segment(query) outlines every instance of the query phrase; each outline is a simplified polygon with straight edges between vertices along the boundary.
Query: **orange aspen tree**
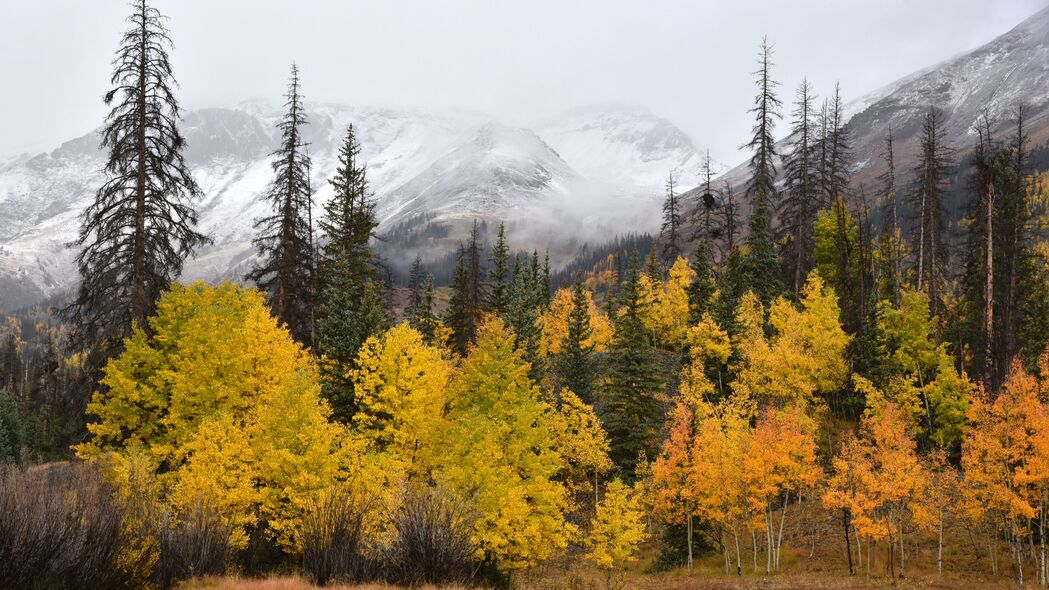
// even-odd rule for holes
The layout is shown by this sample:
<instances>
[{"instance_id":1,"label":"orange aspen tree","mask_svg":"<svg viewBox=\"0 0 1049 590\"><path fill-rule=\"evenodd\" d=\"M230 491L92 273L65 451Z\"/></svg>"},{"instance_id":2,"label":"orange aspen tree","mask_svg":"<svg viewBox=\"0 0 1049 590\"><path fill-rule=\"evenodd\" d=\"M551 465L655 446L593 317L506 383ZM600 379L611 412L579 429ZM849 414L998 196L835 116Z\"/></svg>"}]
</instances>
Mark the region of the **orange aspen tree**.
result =
<instances>
[{"instance_id":1,"label":"orange aspen tree","mask_svg":"<svg viewBox=\"0 0 1049 590\"><path fill-rule=\"evenodd\" d=\"M937 547L936 562L938 575L942 575L944 534L945 522L958 498L959 488L959 475L953 466L948 461L947 453L941 448L937 448L928 454L924 461L923 467L925 474L926 483L917 502L912 507L914 519L919 528L937 535Z\"/></svg>"},{"instance_id":2,"label":"orange aspen tree","mask_svg":"<svg viewBox=\"0 0 1049 590\"><path fill-rule=\"evenodd\" d=\"M1010 552L1017 581L1022 586L1024 578L1023 544L1031 539L1032 530L1045 533L1047 512L1049 508L1049 409L1046 405L1042 384L1017 360L1013 364L997 398L992 401L982 398L975 399L969 409L970 426L964 435L962 462L965 475L965 495L970 517L974 520L986 519L993 523L996 531L1004 528L1010 542ZM1045 543L1040 539L1037 560L1039 583L1044 585L1048 582ZM992 569L997 569L992 552Z\"/></svg>"},{"instance_id":3,"label":"orange aspen tree","mask_svg":"<svg viewBox=\"0 0 1049 590\"><path fill-rule=\"evenodd\" d=\"M894 550L898 545L900 553L900 576L905 573L905 534L911 511L911 503L921 494L925 484L924 475L915 450L916 444L907 422L893 402L886 402L878 412L868 410L863 419L860 438L848 441L834 461L834 473L828 481L828 491L824 498L825 506L848 510L858 535L873 540L885 539L888 543L888 568L890 576L895 577Z\"/></svg>"},{"instance_id":4,"label":"orange aspen tree","mask_svg":"<svg viewBox=\"0 0 1049 590\"><path fill-rule=\"evenodd\" d=\"M661 452L651 467L653 511L666 522L672 524L686 523L687 545L688 551L686 564L688 571L692 571L693 563L693 520L697 510L695 489L691 486L689 477L693 470L692 453L696 428L696 413L689 403L680 400L672 411L668 430L669 434L663 444Z\"/></svg>"},{"instance_id":5,"label":"orange aspen tree","mask_svg":"<svg viewBox=\"0 0 1049 590\"><path fill-rule=\"evenodd\" d=\"M814 486L820 475L816 460L815 423L800 406L793 405L783 409L768 408L760 417L754 429L750 453L744 457L744 473L750 483L749 488L753 497L760 500L764 519L763 527L766 537L766 573L780 570L780 553L788 508L792 493L797 497L802 490ZM777 504L780 508L777 522L775 511Z\"/></svg>"}]
</instances>

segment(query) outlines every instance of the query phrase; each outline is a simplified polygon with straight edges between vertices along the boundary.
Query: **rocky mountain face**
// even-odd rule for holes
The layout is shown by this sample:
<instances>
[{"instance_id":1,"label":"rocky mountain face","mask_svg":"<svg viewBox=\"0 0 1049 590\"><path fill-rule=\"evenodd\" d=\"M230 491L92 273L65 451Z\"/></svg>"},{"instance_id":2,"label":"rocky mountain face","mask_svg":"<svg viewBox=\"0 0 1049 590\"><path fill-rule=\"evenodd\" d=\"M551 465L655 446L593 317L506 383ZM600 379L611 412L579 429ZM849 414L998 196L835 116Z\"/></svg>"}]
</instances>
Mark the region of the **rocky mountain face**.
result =
<instances>
[{"instance_id":1,"label":"rocky mountain face","mask_svg":"<svg viewBox=\"0 0 1049 590\"><path fill-rule=\"evenodd\" d=\"M314 185L317 189L317 215L332 192L326 181L336 169L338 149L349 123L356 125L383 232L393 227L403 233L439 224L446 226L435 241L417 245L425 258L453 245L471 219L505 220L520 246L568 250L582 239L625 231L655 228L663 180L670 171L694 176L701 156L686 135L668 122L639 107L603 106L569 112L529 129L508 126L485 114L451 110L409 110L335 104L308 105L309 125L303 130L313 159ZM75 239L80 214L101 182L102 157L96 132L67 142L48 153L21 156L0 164L0 310L16 308L73 286L76 277L70 242ZM199 203L200 229L215 241L187 264L185 279L239 277L253 262L253 222L268 210L261 197L271 178L270 155L278 140L274 125L280 114L279 106L251 100L231 109L210 108L186 112L182 126L188 145L186 156L204 195Z\"/></svg>"},{"instance_id":2,"label":"rocky mountain face","mask_svg":"<svg viewBox=\"0 0 1049 590\"><path fill-rule=\"evenodd\" d=\"M846 112L854 156L853 188L864 186L869 205L876 206L880 201L878 179L887 166L883 157L887 135L892 130L899 188L906 191L919 150L922 124L929 109L934 107L943 111L945 139L960 161L970 153L976 140L974 125L980 116L986 113L998 138L1008 140L1014 132L1016 108L1022 104L1025 110L1025 124L1036 165L1049 165L1049 150L1044 146L1049 139L1049 7L1027 19L1011 30L979 48L916 72L847 104ZM744 185L749 173L744 162L722 176L738 190ZM948 209L956 215L965 210L962 187L952 192ZM789 137L777 142L781 154L788 150ZM741 215L745 215L746 203L740 197ZM779 129L785 129L789 121L785 120ZM688 196L698 200L698 191Z\"/></svg>"}]
</instances>

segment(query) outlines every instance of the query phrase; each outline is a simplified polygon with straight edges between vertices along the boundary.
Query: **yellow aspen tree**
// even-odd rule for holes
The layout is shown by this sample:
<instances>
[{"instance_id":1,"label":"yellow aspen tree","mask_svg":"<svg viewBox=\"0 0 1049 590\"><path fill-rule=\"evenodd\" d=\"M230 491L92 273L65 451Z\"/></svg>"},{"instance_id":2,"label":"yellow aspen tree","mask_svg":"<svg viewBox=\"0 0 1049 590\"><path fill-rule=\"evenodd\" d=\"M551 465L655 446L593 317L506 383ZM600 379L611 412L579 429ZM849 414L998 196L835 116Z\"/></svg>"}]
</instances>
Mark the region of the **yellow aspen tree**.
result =
<instances>
[{"instance_id":1,"label":"yellow aspen tree","mask_svg":"<svg viewBox=\"0 0 1049 590\"><path fill-rule=\"evenodd\" d=\"M476 343L469 351L453 384L448 427L441 442L445 449L442 465L435 474L436 482L463 499L476 515L473 538L479 558L491 560L508 572L535 565L565 548L575 529L564 520L569 504L566 487L555 478L564 468L564 461L557 448L557 428L553 408L540 400L538 389L528 376L530 368L514 345L514 335L499 318L489 317L480 326Z\"/></svg>"},{"instance_id":2,"label":"yellow aspen tree","mask_svg":"<svg viewBox=\"0 0 1049 590\"><path fill-rule=\"evenodd\" d=\"M441 433L447 426L446 408L450 402L449 387L454 367L443 351L426 343L422 334L404 322L377 336L370 337L364 344L357 357L357 369L352 372L357 410L352 423L372 452L381 453L394 479L429 480L440 452L438 441Z\"/></svg>"},{"instance_id":3,"label":"yellow aspen tree","mask_svg":"<svg viewBox=\"0 0 1049 590\"><path fill-rule=\"evenodd\" d=\"M841 327L837 298L831 289L825 287L818 274L813 271L801 293L800 309L783 297L773 301L769 311L770 338L764 335L764 312L758 299L752 295L744 295L737 312L737 324L742 327L734 342L741 358L736 368L737 377L732 387L761 402L781 404L793 402L812 403L817 395L835 392L843 386L849 375L845 354L850 338Z\"/></svg>"},{"instance_id":4,"label":"yellow aspen tree","mask_svg":"<svg viewBox=\"0 0 1049 590\"><path fill-rule=\"evenodd\" d=\"M600 420L592 407L586 404L572 391L565 389L559 393L559 406L553 416L557 439L557 448L564 462L563 478L570 493L578 501L583 497L593 497L596 506L597 500L599 477L611 471L613 467L609 454L610 446L608 437L601 424Z\"/></svg>"},{"instance_id":5,"label":"yellow aspen tree","mask_svg":"<svg viewBox=\"0 0 1049 590\"><path fill-rule=\"evenodd\" d=\"M641 543L646 539L645 516L637 492L616 478L607 487L604 498L597 506L595 516L591 524L589 533L584 543L587 549L586 558L605 571L609 590L613 589L615 573L633 561Z\"/></svg>"},{"instance_id":6,"label":"yellow aspen tree","mask_svg":"<svg viewBox=\"0 0 1049 590\"><path fill-rule=\"evenodd\" d=\"M176 285L160 299L156 315L150 319L151 336L140 330L128 341L126 351L111 361L106 369L107 391L96 393L90 407L97 420L89 427L96 436L76 449L80 457L89 460L105 458L116 464L144 454L158 480L158 494L178 512L194 506L204 496L214 501L233 530L231 541L239 547L247 540L247 528L265 521L268 535L290 553L299 550L298 523L307 502L323 489L372 465L342 427L329 422L330 410L321 396L317 369L310 357L270 315L260 292L227 284L214 288L200 283L188 287Z\"/></svg>"},{"instance_id":7,"label":"yellow aspen tree","mask_svg":"<svg viewBox=\"0 0 1049 590\"><path fill-rule=\"evenodd\" d=\"M684 257L679 257L670 268L667 279L661 282L654 279L646 274L642 276L641 289L645 312L644 319L646 325L653 334L657 345L667 349L676 350L684 344L688 326L689 311L688 290L695 276L695 272Z\"/></svg>"},{"instance_id":8,"label":"yellow aspen tree","mask_svg":"<svg viewBox=\"0 0 1049 590\"><path fill-rule=\"evenodd\" d=\"M556 291L552 298L549 306L541 315L543 352L548 355L556 355L561 353L562 344L568 333L569 317L573 308L573 293L571 289L561 288ZM606 352L614 334L612 324L608 316L599 309L595 303L591 292L586 289L585 294L588 304L590 320L591 336L582 342L584 346L592 346L595 352Z\"/></svg>"}]
</instances>

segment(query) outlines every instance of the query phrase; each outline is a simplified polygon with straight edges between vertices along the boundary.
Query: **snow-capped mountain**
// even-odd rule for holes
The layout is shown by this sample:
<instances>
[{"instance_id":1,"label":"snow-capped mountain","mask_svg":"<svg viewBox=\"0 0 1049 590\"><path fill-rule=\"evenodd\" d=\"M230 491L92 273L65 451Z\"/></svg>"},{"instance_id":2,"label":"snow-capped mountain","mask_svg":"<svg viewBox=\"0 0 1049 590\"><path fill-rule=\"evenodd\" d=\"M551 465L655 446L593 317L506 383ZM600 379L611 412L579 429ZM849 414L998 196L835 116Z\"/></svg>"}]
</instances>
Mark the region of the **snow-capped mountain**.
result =
<instances>
[{"instance_id":1,"label":"snow-capped mountain","mask_svg":"<svg viewBox=\"0 0 1049 590\"><path fill-rule=\"evenodd\" d=\"M923 121L930 108L934 107L944 112L944 138L960 158L971 150L975 141L974 124L984 112L991 118L994 132L1003 140L1014 131L1014 118L1018 105L1024 105L1025 127L1032 149L1049 141L1049 8L1045 8L994 40L976 49L934 65L926 67L848 103L846 113L854 157L853 186L867 186L867 198L876 203L878 179L886 167L883 155L890 127L894 138L894 153L899 186L906 186L918 152ZM748 178L747 163L743 162L725 173L721 179L740 189ZM787 151L788 137L777 141L780 155ZM948 203L948 211L964 211L963 203ZM1038 156L1044 160L1047 156L1043 147ZM737 203L746 209L747 203L741 199ZM696 198L697 190L688 195Z\"/></svg>"},{"instance_id":2,"label":"snow-capped mountain","mask_svg":"<svg viewBox=\"0 0 1049 590\"><path fill-rule=\"evenodd\" d=\"M594 108L563 114L558 138L571 154L603 154L612 161L604 164L596 157L568 162L541 132L508 126L487 115L457 110L412 110L336 104L307 104L309 124L303 130L311 154L318 209L332 194L326 181L336 169L338 149L349 123L356 125L382 228L415 224L443 223L454 227L473 218L506 219L519 234L544 243L521 243L521 247L557 247L549 240L582 238L582 231L551 231L585 224L592 231L619 231L655 227L654 205L662 196L661 181L671 169L683 176L701 160L690 140L670 124L640 109L610 111ZM101 182L103 161L95 132L63 144L49 153L21 156L0 164L0 310L21 306L73 285L76 277L70 243L76 236L80 214ZM188 143L186 158L204 194L198 205L200 229L215 241L186 266L186 279L240 276L253 259L253 222L267 213L267 204L260 199L271 179L270 154L279 140L274 125L280 114L280 104L249 100L232 109L209 108L186 112L182 127ZM572 124L573 119L609 122L606 129L620 128L617 134L587 133L583 123ZM635 154L640 161L627 170L625 154ZM601 171L616 171L614 177L604 178Z\"/></svg>"},{"instance_id":3,"label":"snow-capped mountain","mask_svg":"<svg viewBox=\"0 0 1049 590\"><path fill-rule=\"evenodd\" d=\"M1036 144L1049 137L1049 6L992 41L972 51L919 71L857 100L849 105L849 112L855 113L849 120L861 179L881 172L881 164L876 156L881 153L889 128L893 133L898 155L907 158L916 152L923 119L931 106L941 109L945 116L945 136L949 144L963 153L971 149L975 139L974 123L985 112L998 133L1012 128L1017 106L1024 105L1027 129Z\"/></svg>"},{"instance_id":4,"label":"snow-capped mountain","mask_svg":"<svg viewBox=\"0 0 1049 590\"><path fill-rule=\"evenodd\" d=\"M570 110L538 123L537 131L561 157L586 178L601 182L656 187L663 186L669 173L673 172L677 185L691 187L698 184L702 165L702 156L687 135L667 120L657 116L640 105L622 103L607 103Z\"/></svg>"}]
</instances>

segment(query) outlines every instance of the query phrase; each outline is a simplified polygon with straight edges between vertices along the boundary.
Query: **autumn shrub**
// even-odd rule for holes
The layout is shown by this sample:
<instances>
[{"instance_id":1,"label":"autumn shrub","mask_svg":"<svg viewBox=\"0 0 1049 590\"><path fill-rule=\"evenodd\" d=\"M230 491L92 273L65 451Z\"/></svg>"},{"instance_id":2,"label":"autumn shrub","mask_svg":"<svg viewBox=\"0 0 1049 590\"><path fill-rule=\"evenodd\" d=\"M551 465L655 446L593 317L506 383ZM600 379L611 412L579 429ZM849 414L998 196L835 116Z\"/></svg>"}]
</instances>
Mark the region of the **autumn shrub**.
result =
<instances>
[{"instance_id":1,"label":"autumn shrub","mask_svg":"<svg viewBox=\"0 0 1049 590\"><path fill-rule=\"evenodd\" d=\"M383 554L384 562L390 581L411 586L422 584L467 584L479 581L481 571L471 539L473 517L460 502L445 492L431 488L414 488L407 492L400 507L392 516L393 535Z\"/></svg>"},{"instance_id":2,"label":"autumn shrub","mask_svg":"<svg viewBox=\"0 0 1049 590\"><path fill-rule=\"evenodd\" d=\"M367 550L367 523L369 515L376 507L375 497L359 486L341 485L321 495L304 514L302 520L302 567L308 578L315 584L323 586L335 580L356 582L368 579L375 569Z\"/></svg>"},{"instance_id":3,"label":"autumn shrub","mask_svg":"<svg viewBox=\"0 0 1049 590\"><path fill-rule=\"evenodd\" d=\"M143 572L148 572L156 555L148 551L128 551L142 546L134 536L137 532L126 526L125 512L117 496L94 469L84 464L22 471L11 468L0 469L0 588L23 589L82 588L126 588L139 586L143 581Z\"/></svg>"},{"instance_id":4,"label":"autumn shrub","mask_svg":"<svg viewBox=\"0 0 1049 590\"><path fill-rule=\"evenodd\" d=\"M171 588L178 581L206 575L220 575L224 573L231 553L230 542L230 529L213 504L203 501L179 515L164 512L156 522L155 535L159 556L153 576L155 582L162 588Z\"/></svg>"}]
</instances>

